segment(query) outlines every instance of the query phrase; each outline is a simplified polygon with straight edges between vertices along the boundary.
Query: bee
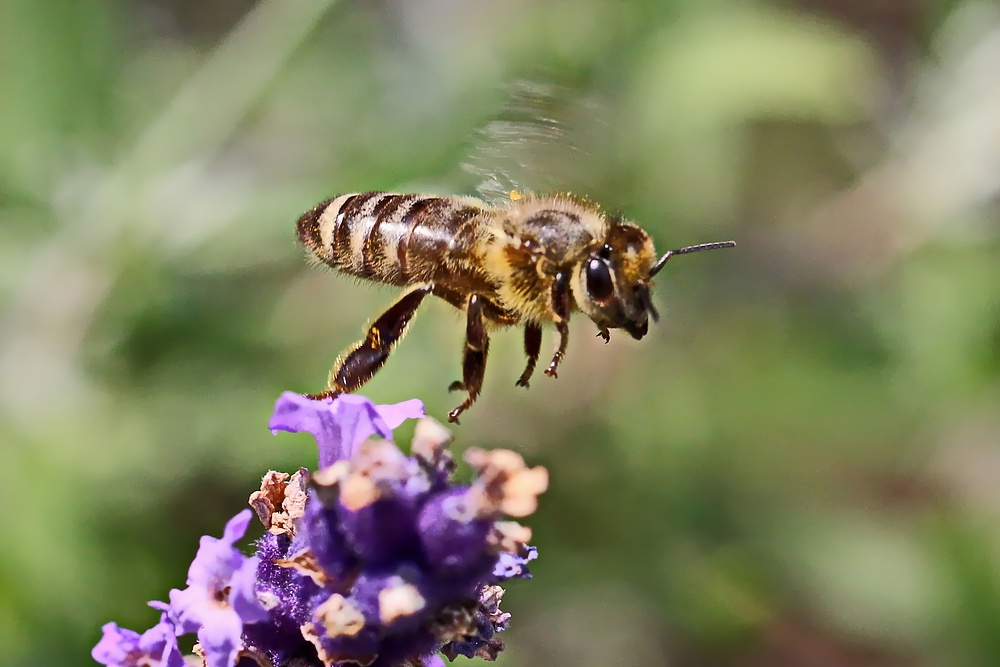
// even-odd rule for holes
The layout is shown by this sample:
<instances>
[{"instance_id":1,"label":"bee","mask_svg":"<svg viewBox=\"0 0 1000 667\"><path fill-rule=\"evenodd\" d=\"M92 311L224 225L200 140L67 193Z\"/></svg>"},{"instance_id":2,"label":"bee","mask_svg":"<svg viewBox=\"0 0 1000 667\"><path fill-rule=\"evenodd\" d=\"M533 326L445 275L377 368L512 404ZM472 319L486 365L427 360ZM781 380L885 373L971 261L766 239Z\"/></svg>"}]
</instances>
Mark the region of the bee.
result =
<instances>
[{"instance_id":1,"label":"bee","mask_svg":"<svg viewBox=\"0 0 1000 667\"><path fill-rule=\"evenodd\" d=\"M732 240L677 248L658 257L649 233L621 217L609 215L591 201L566 194L539 196L514 192L496 207L474 197L401 194L375 191L341 195L318 204L297 220L297 237L314 259L338 271L362 279L406 289L401 296L369 324L363 338L336 361L330 373L326 389L312 398L332 397L358 390L382 368L397 343L403 338L420 304L432 294L465 313L466 328L461 378L448 388L466 392L465 400L447 415L453 423L478 400L483 383L492 331L523 324L526 364L515 385L527 388L540 356L543 326L553 325L558 342L544 373L554 379L568 346L570 317L579 310L597 325L599 335L608 343L611 329L622 329L637 341L646 335L649 321L659 319L651 295L654 278L673 256L736 245Z\"/></svg>"}]
</instances>

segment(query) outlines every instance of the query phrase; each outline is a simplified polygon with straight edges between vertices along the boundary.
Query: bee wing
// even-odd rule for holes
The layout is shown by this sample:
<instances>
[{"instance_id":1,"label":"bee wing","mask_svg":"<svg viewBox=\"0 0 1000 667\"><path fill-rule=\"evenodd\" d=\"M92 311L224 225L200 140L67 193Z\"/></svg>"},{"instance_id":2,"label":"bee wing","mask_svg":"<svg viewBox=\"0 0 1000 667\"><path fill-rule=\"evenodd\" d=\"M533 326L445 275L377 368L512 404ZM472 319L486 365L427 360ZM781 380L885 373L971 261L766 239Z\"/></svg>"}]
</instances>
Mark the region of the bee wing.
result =
<instances>
[{"instance_id":1,"label":"bee wing","mask_svg":"<svg viewBox=\"0 0 1000 667\"><path fill-rule=\"evenodd\" d=\"M551 83L521 80L505 86L507 101L500 114L476 132L467 162L461 168L476 179L475 189L486 201L501 202L508 199L512 192L554 192L571 191L584 195L591 186L594 173L594 162L589 149L594 138L604 135L599 106L595 101L576 96L569 87Z\"/></svg>"}]
</instances>

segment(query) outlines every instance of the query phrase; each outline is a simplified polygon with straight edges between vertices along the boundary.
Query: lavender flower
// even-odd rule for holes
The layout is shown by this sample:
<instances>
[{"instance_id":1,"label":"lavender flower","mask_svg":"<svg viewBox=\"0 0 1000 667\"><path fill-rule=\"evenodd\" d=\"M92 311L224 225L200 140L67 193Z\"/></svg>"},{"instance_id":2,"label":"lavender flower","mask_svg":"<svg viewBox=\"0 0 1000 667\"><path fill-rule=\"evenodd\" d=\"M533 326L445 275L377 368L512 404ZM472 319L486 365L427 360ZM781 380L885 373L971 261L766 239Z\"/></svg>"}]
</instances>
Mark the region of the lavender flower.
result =
<instances>
[{"instance_id":1,"label":"lavender flower","mask_svg":"<svg viewBox=\"0 0 1000 667\"><path fill-rule=\"evenodd\" d=\"M256 558L248 558L233 546L244 535L251 519L251 511L244 510L226 524L223 538L202 537L199 550L189 569L187 589L170 591L170 603L167 614L182 633L197 633L199 643L209 667L221 667L233 665L241 645L243 624L266 620L268 614L256 596L254 579L258 564Z\"/></svg>"},{"instance_id":2,"label":"lavender flower","mask_svg":"<svg viewBox=\"0 0 1000 667\"><path fill-rule=\"evenodd\" d=\"M171 632L199 634L196 649L206 667L295 666L443 667L439 654L494 659L504 646L496 635L507 627L510 616L499 609L504 580L530 577L526 564L538 554L528 545L530 530L503 516L522 517L533 513L548 478L543 468L528 469L519 455L509 450L468 450L465 457L477 474L471 485L458 485L450 479L455 466L445 446L450 439L448 431L430 419L419 420L409 457L388 440L370 440L372 434L391 439L393 429L406 419L423 417L423 405L417 400L381 407L358 395L315 401L287 392L279 398L270 424L271 430L308 431L316 438L321 466L318 472L268 473L249 501L267 530L252 558L244 555L233 546L246 532L250 512L244 511L229 522L222 539L205 537L190 570L187 589L172 591L164 620L146 635L162 638ZM110 623L93 656L105 665L175 667L174 662L139 662L138 635L124 635ZM138 656L132 663L118 656ZM166 661L174 654L160 650Z\"/></svg>"},{"instance_id":3,"label":"lavender flower","mask_svg":"<svg viewBox=\"0 0 1000 667\"><path fill-rule=\"evenodd\" d=\"M159 623L141 635L133 631L121 628L114 622L105 624L102 628L103 636L92 651L92 656L95 661L108 667L185 667L185 662L178 647L173 626L164 615Z\"/></svg>"}]
</instances>

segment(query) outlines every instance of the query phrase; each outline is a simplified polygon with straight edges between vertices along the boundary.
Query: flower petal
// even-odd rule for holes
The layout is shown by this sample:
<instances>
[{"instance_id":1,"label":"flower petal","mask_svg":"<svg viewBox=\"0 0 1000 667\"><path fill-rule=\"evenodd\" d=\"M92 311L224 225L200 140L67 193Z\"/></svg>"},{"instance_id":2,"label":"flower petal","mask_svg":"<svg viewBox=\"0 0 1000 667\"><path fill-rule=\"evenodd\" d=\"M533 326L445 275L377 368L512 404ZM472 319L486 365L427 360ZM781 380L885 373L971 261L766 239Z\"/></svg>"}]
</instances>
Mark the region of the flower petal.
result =
<instances>
[{"instance_id":1,"label":"flower petal","mask_svg":"<svg viewBox=\"0 0 1000 667\"><path fill-rule=\"evenodd\" d=\"M225 527L222 541L231 547L238 541L243 538L251 520L252 513L250 509L245 509L228 521Z\"/></svg>"},{"instance_id":2,"label":"flower petal","mask_svg":"<svg viewBox=\"0 0 1000 667\"><path fill-rule=\"evenodd\" d=\"M425 409L422 401L418 399L412 399L395 404L389 405L377 405L376 409L379 415L386 423L390 429L394 429L401 425L406 419L419 419L425 417Z\"/></svg>"},{"instance_id":3,"label":"flower petal","mask_svg":"<svg viewBox=\"0 0 1000 667\"><path fill-rule=\"evenodd\" d=\"M537 547L527 547L526 552L522 555L506 552L502 552L499 554L493 570L493 576L495 581L500 582L515 578L531 579L531 575L527 566L528 562L537 558Z\"/></svg>"},{"instance_id":4,"label":"flower petal","mask_svg":"<svg viewBox=\"0 0 1000 667\"><path fill-rule=\"evenodd\" d=\"M294 392L286 391L281 394L276 402L269 427L275 435L279 430L296 433L303 431L316 434L322 431L321 416L325 410L320 406L329 406L330 400L316 401Z\"/></svg>"},{"instance_id":5,"label":"flower petal","mask_svg":"<svg viewBox=\"0 0 1000 667\"><path fill-rule=\"evenodd\" d=\"M185 661L178 646L173 626L167 620L165 613L159 623L142 635L139 642L139 647L143 653L150 658L149 665L159 665L159 667L184 667Z\"/></svg>"},{"instance_id":6,"label":"flower petal","mask_svg":"<svg viewBox=\"0 0 1000 667\"><path fill-rule=\"evenodd\" d=\"M209 618L222 611L233 614L237 621L256 622L264 618L266 613L256 595L253 584L258 560L246 556L233 545L242 538L248 526L252 512L247 508L228 521L222 539L206 536L202 537L200 547L189 569L188 586L185 590L170 590L168 615L184 634L201 630Z\"/></svg>"},{"instance_id":7,"label":"flower petal","mask_svg":"<svg viewBox=\"0 0 1000 667\"><path fill-rule=\"evenodd\" d=\"M337 447L327 449L325 459L322 445L320 451L320 468L333 464L339 460L349 458L355 454L359 445L372 435L378 435L386 439L392 439L392 430L381 416L373 403L363 396L351 395L344 395L335 400L333 406L336 421L339 428L339 442Z\"/></svg>"},{"instance_id":8,"label":"flower petal","mask_svg":"<svg viewBox=\"0 0 1000 667\"><path fill-rule=\"evenodd\" d=\"M363 396L349 394L330 399L314 400L292 392L284 392L277 401L269 427L272 431L309 432L315 437L319 451L319 466L323 468L353 455L358 445L371 436L376 434L391 440L393 430L407 419L422 417L424 413L422 402L415 399L392 405L377 406Z\"/></svg>"},{"instance_id":9,"label":"flower petal","mask_svg":"<svg viewBox=\"0 0 1000 667\"><path fill-rule=\"evenodd\" d=\"M261 604L256 593L256 580L259 563L257 557L247 558L244 562L233 574L230 580L230 589L228 601L230 606L244 624L260 622L266 620L268 616L267 612Z\"/></svg>"},{"instance_id":10,"label":"flower petal","mask_svg":"<svg viewBox=\"0 0 1000 667\"><path fill-rule=\"evenodd\" d=\"M232 667L235 663L237 654L241 646L242 623L236 613L231 610L216 610L204 618L204 625L198 632L198 640L205 654L206 667Z\"/></svg>"},{"instance_id":11,"label":"flower petal","mask_svg":"<svg viewBox=\"0 0 1000 667\"><path fill-rule=\"evenodd\" d=\"M92 650L91 655L95 661L109 667L129 664L130 655L138 650L140 635L132 630L121 628L114 622L110 622L101 627L103 636Z\"/></svg>"},{"instance_id":12,"label":"flower petal","mask_svg":"<svg viewBox=\"0 0 1000 667\"><path fill-rule=\"evenodd\" d=\"M174 589L169 592L169 613L171 620L179 630L181 634L195 633L201 628L202 619L211 607L210 600L202 589L194 586L182 590Z\"/></svg>"},{"instance_id":13,"label":"flower petal","mask_svg":"<svg viewBox=\"0 0 1000 667\"><path fill-rule=\"evenodd\" d=\"M184 667L184 660L178 647L173 627L163 615L159 623L141 635L133 631L121 628L114 623L105 624L102 628L103 636L92 651L93 660L109 667Z\"/></svg>"}]
</instances>

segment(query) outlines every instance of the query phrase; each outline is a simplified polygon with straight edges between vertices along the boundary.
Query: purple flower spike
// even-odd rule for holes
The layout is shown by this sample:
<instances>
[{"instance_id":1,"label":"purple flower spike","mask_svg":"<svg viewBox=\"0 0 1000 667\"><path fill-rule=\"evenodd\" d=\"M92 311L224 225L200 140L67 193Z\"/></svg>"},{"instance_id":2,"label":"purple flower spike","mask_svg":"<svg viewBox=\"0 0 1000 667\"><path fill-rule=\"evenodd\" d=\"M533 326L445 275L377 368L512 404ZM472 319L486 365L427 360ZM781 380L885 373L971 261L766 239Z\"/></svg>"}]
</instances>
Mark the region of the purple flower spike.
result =
<instances>
[{"instance_id":1,"label":"purple flower spike","mask_svg":"<svg viewBox=\"0 0 1000 667\"><path fill-rule=\"evenodd\" d=\"M392 431L407 419L424 417L423 403L418 398L391 405L376 405L363 396L347 394L331 399L313 400L293 392L284 392L277 401L269 427L272 431L310 432L316 439L319 450L319 465L321 469L352 456L360 444L369 437L376 434L387 439L392 439Z\"/></svg>"},{"instance_id":2,"label":"purple flower spike","mask_svg":"<svg viewBox=\"0 0 1000 667\"><path fill-rule=\"evenodd\" d=\"M179 650L173 626L163 616L159 623L141 635L133 631L121 628L115 623L107 623L102 628L103 636L92 651L92 656L95 661L108 667L184 667L185 662Z\"/></svg>"},{"instance_id":3,"label":"purple flower spike","mask_svg":"<svg viewBox=\"0 0 1000 667\"><path fill-rule=\"evenodd\" d=\"M189 570L186 589L170 591L169 603L149 603L165 613L162 623L142 636L109 623L92 655L107 667L182 667L175 634L197 633L196 663L203 667L445 667L439 654L452 660L460 655L494 661L504 646L498 635L507 629L511 615L499 609L505 581L529 578L528 565L536 556L529 528L514 520L533 514L549 480L545 468L529 468L515 451L467 449L465 457L474 471L471 484L456 480L448 429L426 418L418 422L409 455L388 438L402 421L424 414L419 400L378 407L365 398L351 395L316 401L288 392L278 398L270 428L315 435L322 469L288 474L269 472L249 501L267 532L257 543L254 557L245 556L236 546L248 527L251 511L243 511L228 522L222 538L204 537ZM384 439L368 440L375 433Z\"/></svg>"},{"instance_id":4,"label":"purple flower spike","mask_svg":"<svg viewBox=\"0 0 1000 667\"><path fill-rule=\"evenodd\" d=\"M199 550L189 570L186 590L171 590L169 613L183 633L197 632L208 667L231 667L241 646L241 637L244 623L252 623L265 620L268 614L257 598L255 590L255 580L258 563L256 558L249 558L233 546L244 535L251 517L250 510L244 510L228 522L222 539L206 536L202 538Z\"/></svg>"}]
</instances>

